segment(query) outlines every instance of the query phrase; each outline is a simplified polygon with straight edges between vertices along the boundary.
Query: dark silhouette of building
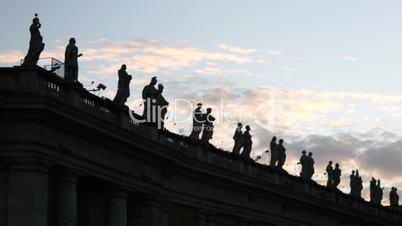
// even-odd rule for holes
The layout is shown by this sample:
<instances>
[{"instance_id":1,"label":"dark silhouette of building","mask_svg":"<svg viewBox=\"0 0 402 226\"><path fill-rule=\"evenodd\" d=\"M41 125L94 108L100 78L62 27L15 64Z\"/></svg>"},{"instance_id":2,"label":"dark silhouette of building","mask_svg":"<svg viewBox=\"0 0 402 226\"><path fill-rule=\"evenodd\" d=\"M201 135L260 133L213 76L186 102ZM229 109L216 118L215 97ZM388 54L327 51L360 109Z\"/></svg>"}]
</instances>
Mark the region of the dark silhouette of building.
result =
<instances>
[{"instance_id":1,"label":"dark silhouette of building","mask_svg":"<svg viewBox=\"0 0 402 226\"><path fill-rule=\"evenodd\" d=\"M321 225L325 226L362 225L379 226L400 225L402 212L378 205L371 205L362 199L356 199L337 190L327 188L311 181L302 180L274 167L265 166L253 161L246 163L213 146L163 130L138 123L141 116L134 114L130 117L129 112L121 111L121 107L110 100L101 98L39 67L0 68L0 165L0 226L165 226L244 226Z\"/></svg>"}]
</instances>

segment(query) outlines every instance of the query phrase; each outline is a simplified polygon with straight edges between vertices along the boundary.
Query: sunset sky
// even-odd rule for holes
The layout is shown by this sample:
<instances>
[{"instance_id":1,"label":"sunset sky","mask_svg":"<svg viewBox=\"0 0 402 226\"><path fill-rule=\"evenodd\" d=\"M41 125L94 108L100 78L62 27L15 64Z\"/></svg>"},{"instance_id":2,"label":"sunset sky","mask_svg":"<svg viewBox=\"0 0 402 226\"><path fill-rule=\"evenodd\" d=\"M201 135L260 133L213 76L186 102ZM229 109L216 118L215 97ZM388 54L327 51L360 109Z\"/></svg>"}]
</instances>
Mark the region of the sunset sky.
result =
<instances>
[{"instance_id":1,"label":"sunset sky","mask_svg":"<svg viewBox=\"0 0 402 226\"><path fill-rule=\"evenodd\" d=\"M161 1L148 0L144 1L42 1L3 0L0 9L1 19L0 66L18 65L28 49L29 29L34 13L38 13L42 25L41 32L46 45L41 57L53 57L64 62L64 50L70 37L75 37L80 51L84 55L79 59L80 67L79 80L87 88L92 88L91 81L105 84L108 88L97 95L114 98L117 84L117 71L123 63L127 65L127 70L133 77L131 84L131 96L127 104L138 113L142 112L139 99L142 89L154 75L165 86L164 95L170 101L169 116L168 129L178 133L189 134L191 122L186 119L193 109L189 104L204 103L204 108L212 106L214 115L218 118L212 143L230 151L233 144L232 136L238 120L251 126L253 138L253 156L257 156L266 150L273 134L284 139L288 154L287 169L290 174L297 174L300 169L296 164L302 150L312 151L316 164L316 181L322 183L325 178L323 171L329 159L340 163L343 175L342 189L348 193L349 176L352 169L358 168L367 187L370 177L380 178L385 188L383 203L388 201L389 188L396 185L402 190L402 13L402 1L347 0L329 1L254 0L243 1L225 0L181 1L177 0ZM264 154L261 162L266 163L270 156Z\"/></svg>"}]
</instances>

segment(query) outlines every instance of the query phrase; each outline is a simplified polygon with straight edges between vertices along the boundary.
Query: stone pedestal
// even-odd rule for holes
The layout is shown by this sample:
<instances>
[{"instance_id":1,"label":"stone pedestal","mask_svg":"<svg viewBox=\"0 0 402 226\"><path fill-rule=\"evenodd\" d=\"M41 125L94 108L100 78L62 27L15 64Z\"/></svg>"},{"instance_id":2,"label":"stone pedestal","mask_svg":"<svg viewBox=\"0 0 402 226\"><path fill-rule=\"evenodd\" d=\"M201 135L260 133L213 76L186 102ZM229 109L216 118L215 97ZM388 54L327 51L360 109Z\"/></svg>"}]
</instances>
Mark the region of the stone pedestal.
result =
<instances>
[{"instance_id":1,"label":"stone pedestal","mask_svg":"<svg viewBox=\"0 0 402 226\"><path fill-rule=\"evenodd\" d=\"M11 162L9 174L9 185L8 208L8 226L32 226L47 225L48 185L48 165L39 161L28 159L24 160L20 160Z\"/></svg>"}]
</instances>

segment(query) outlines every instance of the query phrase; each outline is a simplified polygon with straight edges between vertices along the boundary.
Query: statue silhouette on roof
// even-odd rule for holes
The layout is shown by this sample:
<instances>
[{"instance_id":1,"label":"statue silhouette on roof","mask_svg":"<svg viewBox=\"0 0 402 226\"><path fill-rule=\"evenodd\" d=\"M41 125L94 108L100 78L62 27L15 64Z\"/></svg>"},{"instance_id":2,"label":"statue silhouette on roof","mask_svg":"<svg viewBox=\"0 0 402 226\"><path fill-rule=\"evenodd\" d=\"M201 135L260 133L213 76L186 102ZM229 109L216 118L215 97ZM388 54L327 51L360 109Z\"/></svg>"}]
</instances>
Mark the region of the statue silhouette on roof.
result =
<instances>
[{"instance_id":1,"label":"statue silhouette on roof","mask_svg":"<svg viewBox=\"0 0 402 226\"><path fill-rule=\"evenodd\" d=\"M298 165L299 163L302 167L300 174L300 176L302 179L306 179L308 178L307 173L307 167L308 155L307 157L306 152L304 149L302 152L302 157L301 155Z\"/></svg>"},{"instance_id":2,"label":"statue silhouette on roof","mask_svg":"<svg viewBox=\"0 0 402 226\"><path fill-rule=\"evenodd\" d=\"M278 146L277 144L278 161L277 167L280 169L282 169L284 164L286 160L286 150L283 144L283 139L280 139L279 142Z\"/></svg>"},{"instance_id":3,"label":"statue silhouette on roof","mask_svg":"<svg viewBox=\"0 0 402 226\"><path fill-rule=\"evenodd\" d=\"M197 106L198 107L194 110L193 117L193 124L192 131L189 136L191 138L196 139L200 139L200 134L202 131L203 124L204 120L202 109L202 103L198 103Z\"/></svg>"},{"instance_id":4,"label":"statue silhouette on roof","mask_svg":"<svg viewBox=\"0 0 402 226\"><path fill-rule=\"evenodd\" d=\"M201 140L206 143L208 143L210 139L212 139L214 127L213 122L216 119L210 114L212 113L212 109L211 108L207 108L207 112L203 115L203 127L202 136Z\"/></svg>"},{"instance_id":5,"label":"statue silhouette on roof","mask_svg":"<svg viewBox=\"0 0 402 226\"><path fill-rule=\"evenodd\" d=\"M396 210L399 208L399 195L397 193L397 189L396 187L392 187L389 195L390 203L390 205L391 209Z\"/></svg>"},{"instance_id":6,"label":"statue silhouette on roof","mask_svg":"<svg viewBox=\"0 0 402 226\"><path fill-rule=\"evenodd\" d=\"M350 193L352 196L356 196L356 181L355 170L352 170L350 177Z\"/></svg>"},{"instance_id":7,"label":"statue silhouette on roof","mask_svg":"<svg viewBox=\"0 0 402 226\"><path fill-rule=\"evenodd\" d=\"M359 172L356 168L355 184L356 188L355 187L356 193L355 197L361 198L361 194L363 189L363 183L362 178L359 174Z\"/></svg>"},{"instance_id":8,"label":"statue silhouette on roof","mask_svg":"<svg viewBox=\"0 0 402 226\"><path fill-rule=\"evenodd\" d=\"M242 123L239 122L236 129L233 137L234 141L234 145L232 150L232 154L236 157L239 156L240 151L243 145L244 138L242 130Z\"/></svg>"},{"instance_id":9,"label":"statue silhouette on roof","mask_svg":"<svg viewBox=\"0 0 402 226\"><path fill-rule=\"evenodd\" d=\"M158 95L162 93L162 89L161 91L159 86L156 90L155 86L157 83L157 79L156 77L152 77L150 84L147 85L143 88L142 93L142 97L144 102L144 106L143 117L146 121L148 123L156 125L157 119L157 112L156 108L157 104L156 105Z\"/></svg>"},{"instance_id":10,"label":"statue silhouette on roof","mask_svg":"<svg viewBox=\"0 0 402 226\"><path fill-rule=\"evenodd\" d=\"M41 35L39 30L41 27L40 20L39 22L38 14L35 14L35 16L31 25L29 29L30 31L30 37L29 48L27 53L23 61L22 66L36 66L38 62L41 53L44 49L45 45L42 41L43 41L43 37Z\"/></svg>"},{"instance_id":11,"label":"statue silhouette on roof","mask_svg":"<svg viewBox=\"0 0 402 226\"><path fill-rule=\"evenodd\" d=\"M331 187L332 189L333 179L333 172L334 170L332 164L334 162L330 161L329 160L327 167L326 166L327 182L327 187Z\"/></svg>"},{"instance_id":12,"label":"statue silhouette on roof","mask_svg":"<svg viewBox=\"0 0 402 226\"><path fill-rule=\"evenodd\" d=\"M374 199L376 199L375 195L376 191L376 184L377 182L375 178L373 176L372 179L371 179L369 188L370 192L370 202L373 203L377 200Z\"/></svg>"},{"instance_id":13,"label":"statue silhouette on roof","mask_svg":"<svg viewBox=\"0 0 402 226\"><path fill-rule=\"evenodd\" d=\"M157 111L158 128L160 129L164 129L165 116L167 112L167 107L169 104L169 103L162 95L164 88L163 84L158 84L158 90L161 92L157 95L156 99Z\"/></svg>"},{"instance_id":14,"label":"statue silhouette on roof","mask_svg":"<svg viewBox=\"0 0 402 226\"><path fill-rule=\"evenodd\" d=\"M309 180L311 180L313 175L314 175L315 170L314 169L314 165L315 163L313 158L312 157L312 152L309 152L306 161L307 159L306 164L306 178Z\"/></svg>"},{"instance_id":15,"label":"statue silhouette on roof","mask_svg":"<svg viewBox=\"0 0 402 226\"><path fill-rule=\"evenodd\" d=\"M270 142L270 153L271 151L270 165L271 167L275 167L278 160L277 146L278 144L276 143L276 139L277 139L275 135L274 138L273 136Z\"/></svg>"},{"instance_id":16,"label":"statue silhouette on roof","mask_svg":"<svg viewBox=\"0 0 402 226\"><path fill-rule=\"evenodd\" d=\"M333 177L332 188L337 189L337 187L340 183L341 179L341 171L340 167L338 163L337 164L336 162L335 167L333 171Z\"/></svg>"},{"instance_id":17,"label":"statue silhouette on roof","mask_svg":"<svg viewBox=\"0 0 402 226\"><path fill-rule=\"evenodd\" d=\"M252 147L252 137L250 133L250 126L248 125L245 126L246 130L243 135L243 150L241 154L242 159L243 159L248 162L249 161Z\"/></svg>"},{"instance_id":18,"label":"statue silhouette on roof","mask_svg":"<svg viewBox=\"0 0 402 226\"><path fill-rule=\"evenodd\" d=\"M383 197L383 189L385 188L381 187L381 182L378 178L377 183L376 185L374 182L373 189L374 189L373 192L373 198L371 202L376 205L381 205L381 204Z\"/></svg>"},{"instance_id":19,"label":"statue silhouette on roof","mask_svg":"<svg viewBox=\"0 0 402 226\"><path fill-rule=\"evenodd\" d=\"M76 44L76 42L75 38L70 38L69 43L66 47L65 54L64 68L65 74L64 72L64 77L67 81L74 82L78 82L78 57L82 56L82 53L78 54L78 47L74 44Z\"/></svg>"},{"instance_id":20,"label":"statue silhouette on roof","mask_svg":"<svg viewBox=\"0 0 402 226\"><path fill-rule=\"evenodd\" d=\"M362 181L362 179L359 174L359 172L356 168L356 170L352 170L352 172L350 176L350 195L357 198L361 198L361 192L363 188Z\"/></svg>"},{"instance_id":21,"label":"statue silhouette on roof","mask_svg":"<svg viewBox=\"0 0 402 226\"><path fill-rule=\"evenodd\" d=\"M113 100L113 102L119 105L123 105L126 103L127 99L130 95L130 82L132 78L132 76L127 73L126 70L127 68L125 64L124 63L118 71L118 86L116 95Z\"/></svg>"}]
</instances>

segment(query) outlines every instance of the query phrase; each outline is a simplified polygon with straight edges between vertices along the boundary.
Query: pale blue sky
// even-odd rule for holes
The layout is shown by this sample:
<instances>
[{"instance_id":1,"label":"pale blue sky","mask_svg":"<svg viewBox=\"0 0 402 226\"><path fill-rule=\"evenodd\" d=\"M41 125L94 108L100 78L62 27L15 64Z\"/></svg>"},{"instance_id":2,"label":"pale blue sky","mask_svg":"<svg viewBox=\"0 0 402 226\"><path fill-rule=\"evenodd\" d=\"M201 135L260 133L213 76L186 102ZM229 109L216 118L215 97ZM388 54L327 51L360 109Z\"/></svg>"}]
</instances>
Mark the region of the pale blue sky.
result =
<instances>
[{"instance_id":1,"label":"pale blue sky","mask_svg":"<svg viewBox=\"0 0 402 226\"><path fill-rule=\"evenodd\" d=\"M369 91L394 94L399 92L398 84L402 83L402 68L399 63L402 59L402 30L399 25L402 20L402 2L396 1L256 1L152 1L36 1L4 0L0 11L2 18L0 25L7 35L2 35L0 50L13 48L25 51L28 34L26 30L34 12L38 12L43 25L42 32L48 48L56 46L55 40L65 40L74 35L78 40L95 40L101 38L112 40L125 40L136 38L151 40L164 40L170 43L187 40L191 46L211 49L221 42L236 46L257 49L262 58L266 58L269 64L251 69L256 77L260 76L265 79L257 79L258 83L264 82L277 84L287 88L306 88L317 87L328 90ZM268 49L278 49L285 54L274 59L263 52ZM357 62L348 62L343 56L358 58ZM296 71L291 73L281 70L286 67Z\"/></svg>"}]
</instances>

